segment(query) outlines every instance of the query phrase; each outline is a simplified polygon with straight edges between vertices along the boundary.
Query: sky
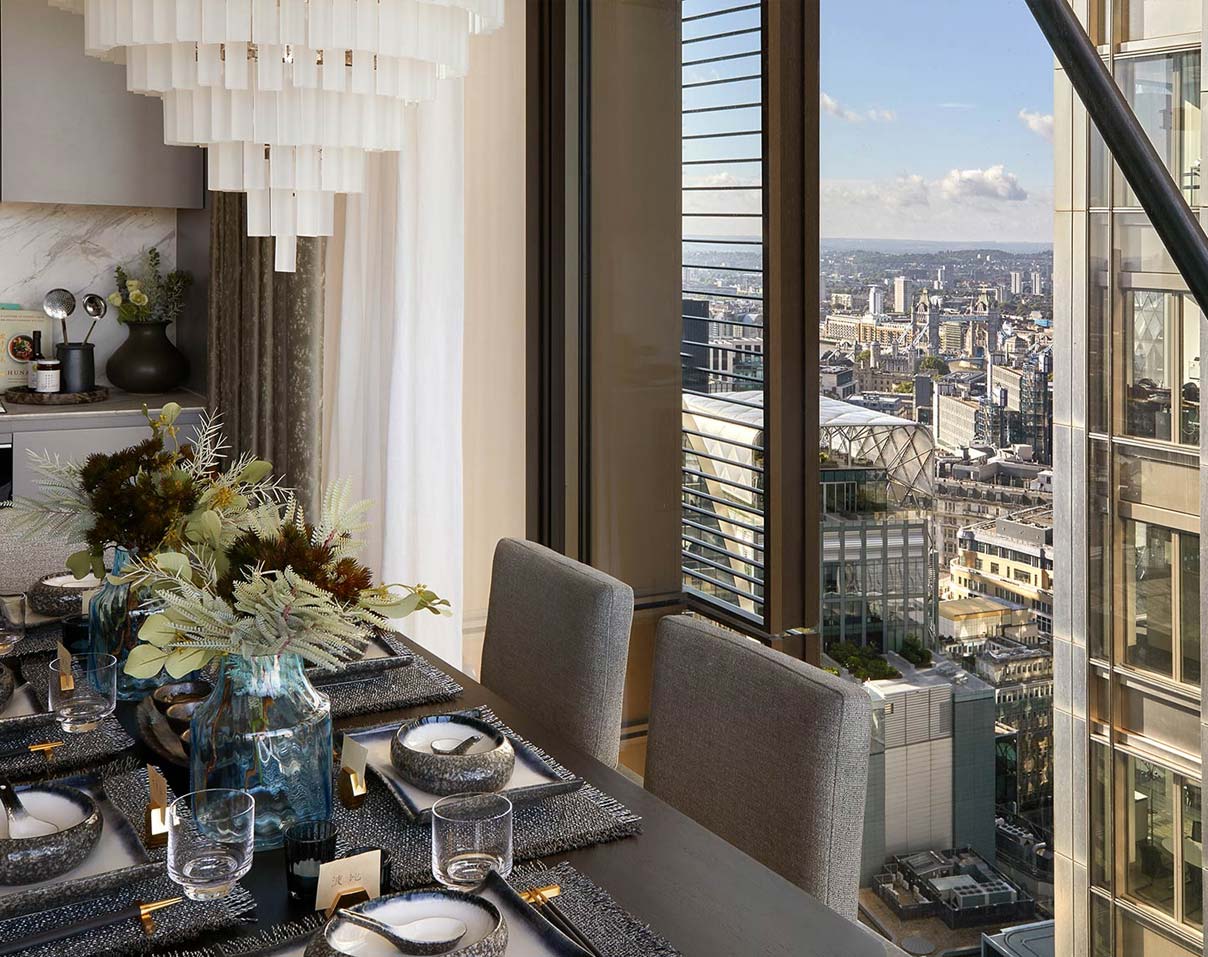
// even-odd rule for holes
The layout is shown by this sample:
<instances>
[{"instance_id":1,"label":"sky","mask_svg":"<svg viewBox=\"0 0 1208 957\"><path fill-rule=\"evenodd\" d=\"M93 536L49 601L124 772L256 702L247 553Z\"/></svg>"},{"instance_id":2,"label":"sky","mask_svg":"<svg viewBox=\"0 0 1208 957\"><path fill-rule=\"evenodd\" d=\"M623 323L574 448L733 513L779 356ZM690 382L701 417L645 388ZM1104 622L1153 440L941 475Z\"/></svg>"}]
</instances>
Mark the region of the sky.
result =
<instances>
[{"instance_id":1,"label":"sky","mask_svg":"<svg viewBox=\"0 0 1208 957\"><path fill-rule=\"evenodd\" d=\"M822 236L829 237L978 241L1052 241L1052 178L1053 56L1023 0L821 0L821 117L820 124Z\"/></svg>"}]
</instances>

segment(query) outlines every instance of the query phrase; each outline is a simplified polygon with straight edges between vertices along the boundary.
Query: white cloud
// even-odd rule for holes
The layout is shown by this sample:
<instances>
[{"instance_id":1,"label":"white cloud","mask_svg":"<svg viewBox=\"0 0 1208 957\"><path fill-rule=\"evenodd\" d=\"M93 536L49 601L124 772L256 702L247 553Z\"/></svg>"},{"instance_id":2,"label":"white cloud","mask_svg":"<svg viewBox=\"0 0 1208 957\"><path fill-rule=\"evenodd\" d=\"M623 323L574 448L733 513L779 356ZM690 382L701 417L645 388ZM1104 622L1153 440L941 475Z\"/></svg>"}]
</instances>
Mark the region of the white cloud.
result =
<instances>
[{"instance_id":1,"label":"white cloud","mask_svg":"<svg viewBox=\"0 0 1208 957\"><path fill-rule=\"evenodd\" d=\"M950 241L1051 241L1053 226L1053 199L1050 191L1025 190L1014 176L1000 165L984 170L955 170L940 179L931 180L916 174L884 180L822 180L821 187L822 235L830 237L945 240Z\"/></svg>"},{"instance_id":2,"label":"white cloud","mask_svg":"<svg viewBox=\"0 0 1208 957\"><path fill-rule=\"evenodd\" d=\"M946 198L953 200L961 200L975 198L1009 201L1022 201L1028 198L1027 192L1021 187L1015 174L1007 172L1001 163L986 169L951 170L939 183L939 189Z\"/></svg>"},{"instance_id":3,"label":"white cloud","mask_svg":"<svg viewBox=\"0 0 1208 957\"><path fill-rule=\"evenodd\" d=\"M1034 133L1051 142L1053 141L1054 129L1054 117L1050 114L1042 114L1022 109L1018 113L1019 119Z\"/></svg>"},{"instance_id":4,"label":"white cloud","mask_svg":"<svg viewBox=\"0 0 1208 957\"><path fill-rule=\"evenodd\" d=\"M825 92L821 92L819 99L820 107L823 112L850 123L860 123L866 120L873 122L891 122L896 119L896 114L891 110L879 108L871 108L862 113L849 108Z\"/></svg>"}]
</instances>

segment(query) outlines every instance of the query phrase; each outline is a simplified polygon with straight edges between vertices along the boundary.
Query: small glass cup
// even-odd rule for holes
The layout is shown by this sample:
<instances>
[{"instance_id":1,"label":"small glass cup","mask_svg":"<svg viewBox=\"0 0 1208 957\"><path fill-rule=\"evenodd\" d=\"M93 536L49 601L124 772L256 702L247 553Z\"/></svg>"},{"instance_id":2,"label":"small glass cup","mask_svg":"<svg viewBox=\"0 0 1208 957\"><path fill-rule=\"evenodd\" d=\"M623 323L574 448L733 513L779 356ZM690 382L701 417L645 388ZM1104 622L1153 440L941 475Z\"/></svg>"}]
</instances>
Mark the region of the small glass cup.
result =
<instances>
[{"instance_id":1,"label":"small glass cup","mask_svg":"<svg viewBox=\"0 0 1208 957\"><path fill-rule=\"evenodd\" d=\"M83 653L88 651L90 647L89 617L85 614L79 614L66 617L61 621L63 645L73 653Z\"/></svg>"},{"instance_id":2,"label":"small glass cup","mask_svg":"<svg viewBox=\"0 0 1208 957\"><path fill-rule=\"evenodd\" d=\"M510 874L513 864L513 812L511 800L500 794L486 793L472 793L448 796L437 801L432 808L432 867L435 880L455 890L479 886L492 868L504 879Z\"/></svg>"},{"instance_id":3,"label":"small glass cup","mask_svg":"<svg viewBox=\"0 0 1208 957\"><path fill-rule=\"evenodd\" d=\"M63 731L70 733L82 733L95 730L115 710L117 682L117 660L112 654L88 654L71 655L71 687L65 689L58 656L49 661L49 707L54 712Z\"/></svg>"},{"instance_id":4,"label":"small glass cup","mask_svg":"<svg viewBox=\"0 0 1208 957\"><path fill-rule=\"evenodd\" d=\"M168 871L170 879L181 886L186 897L200 901L221 899L228 895L236 882L250 870L253 856L255 805L252 796L247 791L228 789L208 789L195 791L180 797L170 805L167 812L168 834Z\"/></svg>"},{"instance_id":5,"label":"small glass cup","mask_svg":"<svg viewBox=\"0 0 1208 957\"><path fill-rule=\"evenodd\" d=\"M285 833L285 845L288 889L291 897L311 908L315 906L320 866L335 859L338 830L330 820L294 823Z\"/></svg>"},{"instance_id":6,"label":"small glass cup","mask_svg":"<svg viewBox=\"0 0 1208 957\"><path fill-rule=\"evenodd\" d=\"M27 624L27 609L25 593L17 594L0 594L0 655L7 654L25 637Z\"/></svg>"}]
</instances>

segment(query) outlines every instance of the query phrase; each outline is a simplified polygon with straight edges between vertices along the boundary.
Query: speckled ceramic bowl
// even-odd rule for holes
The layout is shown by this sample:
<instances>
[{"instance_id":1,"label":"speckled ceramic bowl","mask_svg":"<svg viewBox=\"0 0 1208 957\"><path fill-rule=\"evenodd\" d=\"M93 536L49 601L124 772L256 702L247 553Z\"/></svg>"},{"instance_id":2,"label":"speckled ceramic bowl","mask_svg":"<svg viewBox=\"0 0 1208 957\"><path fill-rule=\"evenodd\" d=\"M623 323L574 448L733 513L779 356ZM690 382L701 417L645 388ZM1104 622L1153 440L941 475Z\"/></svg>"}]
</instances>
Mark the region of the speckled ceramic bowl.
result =
<instances>
[{"instance_id":1,"label":"speckled ceramic bowl","mask_svg":"<svg viewBox=\"0 0 1208 957\"><path fill-rule=\"evenodd\" d=\"M507 923L495 905L484 898L450 890L422 890L378 898L350 908L397 927L421 918L437 916L457 918L467 926L467 933L455 949L447 952L448 957L502 957L507 948L508 932ZM341 957L348 954L357 957L398 957L398 951L381 937L336 916L313 935L303 957Z\"/></svg>"},{"instance_id":2,"label":"speckled ceramic bowl","mask_svg":"<svg viewBox=\"0 0 1208 957\"><path fill-rule=\"evenodd\" d=\"M27 600L31 609L38 614L53 618L61 618L82 612L82 596L89 590L98 588L102 583L90 574L84 579L75 579L72 574L55 573L43 577L27 591Z\"/></svg>"},{"instance_id":3,"label":"speckled ceramic bowl","mask_svg":"<svg viewBox=\"0 0 1208 957\"><path fill-rule=\"evenodd\" d=\"M391 763L403 779L426 792L442 796L460 793L500 791L511 778L515 762L515 752L509 740L494 727L476 718L457 715L433 715L402 724L391 742ZM481 739L466 754L454 755L433 753L431 741L442 739L464 739L472 735L480 735Z\"/></svg>"},{"instance_id":4,"label":"speckled ceramic bowl","mask_svg":"<svg viewBox=\"0 0 1208 957\"><path fill-rule=\"evenodd\" d=\"M74 788L58 785L32 785L18 789L18 794L27 811L34 816L61 826L57 833L34 838L14 839L7 837L6 822L0 822L5 834L0 839L0 885L28 884L53 878L74 868L86 858L100 838L103 822L101 811L95 799L91 795Z\"/></svg>"}]
</instances>

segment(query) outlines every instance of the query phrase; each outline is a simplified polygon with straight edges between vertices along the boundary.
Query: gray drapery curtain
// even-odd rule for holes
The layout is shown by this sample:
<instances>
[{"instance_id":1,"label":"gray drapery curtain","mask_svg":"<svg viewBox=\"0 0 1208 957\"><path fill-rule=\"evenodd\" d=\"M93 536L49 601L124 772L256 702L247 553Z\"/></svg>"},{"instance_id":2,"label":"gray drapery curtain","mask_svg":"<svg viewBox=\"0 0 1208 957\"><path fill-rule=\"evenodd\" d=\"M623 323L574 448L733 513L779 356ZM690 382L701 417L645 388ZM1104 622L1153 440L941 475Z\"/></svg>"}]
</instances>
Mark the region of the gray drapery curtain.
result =
<instances>
[{"instance_id":1,"label":"gray drapery curtain","mask_svg":"<svg viewBox=\"0 0 1208 957\"><path fill-rule=\"evenodd\" d=\"M212 203L208 351L210 409L221 413L226 436L236 451L249 451L272 462L283 482L297 490L299 501L310 510L316 508L321 486L321 412L323 369L322 351L325 239L299 238L295 274L274 272L273 239L246 236L246 196L241 193L210 193Z\"/></svg>"}]
</instances>

